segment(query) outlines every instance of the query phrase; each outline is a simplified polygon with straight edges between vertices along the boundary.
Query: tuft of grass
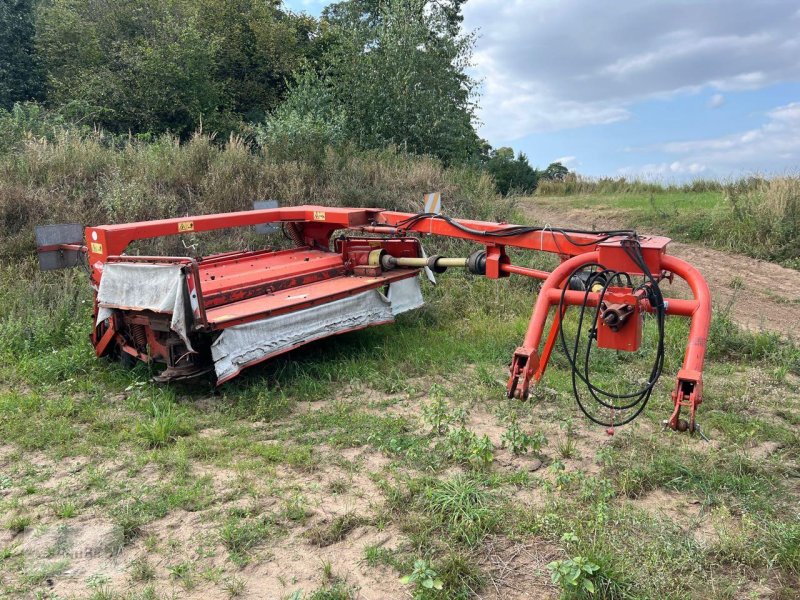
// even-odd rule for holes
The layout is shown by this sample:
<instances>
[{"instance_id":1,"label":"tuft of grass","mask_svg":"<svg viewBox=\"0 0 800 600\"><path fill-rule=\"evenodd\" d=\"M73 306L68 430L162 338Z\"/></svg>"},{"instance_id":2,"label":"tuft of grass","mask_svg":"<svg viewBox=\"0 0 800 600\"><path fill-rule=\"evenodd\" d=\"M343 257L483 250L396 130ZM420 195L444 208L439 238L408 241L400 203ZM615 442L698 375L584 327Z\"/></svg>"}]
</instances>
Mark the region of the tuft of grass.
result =
<instances>
[{"instance_id":1,"label":"tuft of grass","mask_svg":"<svg viewBox=\"0 0 800 600\"><path fill-rule=\"evenodd\" d=\"M460 474L447 480L438 481L425 491L423 508L428 515L459 542L474 547L498 526L501 515L497 502L491 493L487 491L479 480L472 476Z\"/></svg>"},{"instance_id":2,"label":"tuft of grass","mask_svg":"<svg viewBox=\"0 0 800 600\"><path fill-rule=\"evenodd\" d=\"M145 556L142 556L132 561L128 568L131 579L136 582L145 582L152 581L155 577L155 571L153 567Z\"/></svg>"},{"instance_id":3,"label":"tuft of grass","mask_svg":"<svg viewBox=\"0 0 800 600\"><path fill-rule=\"evenodd\" d=\"M54 507L54 514L58 517L64 519L74 518L77 514L77 507L73 501L68 500L64 500L57 503Z\"/></svg>"},{"instance_id":4,"label":"tuft of grass","mask_svg":"<svg viewBox=\"0 0 800 600\"><path fill-rule=\"evenodd\" d=\"M476 562L475 558L469 554L452 549L444 558L437 563L436 568L439 577L443 584L439 597L457 600L473 598L479 590L483 589L487 581L486 577Z\"/></svg>"},{"instance_id":5,"label":"tuft of grass","mask_svg":"<svg viewBox=\"0 0 800 600\"><path fill-rule=\"evenodd\" d=\"M8 530L15 534L18 534L22 532L28 527L29 527L32 521L30 516L24 515L15 515L8 520L6 526Z\"/></svg>"},{"instance_id":6,"label":"tuft of grass","mask_svg":"<svg viewBox=\"0 0 800 600\"><path fill-rule=\"evenodd\" d=\"M342 581L337 581L331 585L325 585L306 596L301 600L355 600L358 596L358 592L357 588L348 585ZM290 599L295 600L292 596ZM297 600L300 600L299 595Z\"/></svg>"},{"instance_id":7,"label":"tuft of grass","mask_svg":"<svg viewBox=\"0 0 800 600\"><path fill-rule=\"evenodd\" d=\"M156 448L165 446L175 441L181 436L189 435L193 430L184 415L171 404L153 402L151 406L149 419L139 424L138 433L149 447Z\"/></svg>"},{"instance_id":8,"label":"tuft of grass","mask_svg":"<svg viewBox=\"0 0 800 600\"><path fill-rule=\"evenodd\" d=\"M348 512L335 518L329 523L323 522L311 528L304 533L305 538L312 544L319 547L325 547L343 540L353 529L364 523L364 519L352 512Z\"/></svg>"},{"instance_id":9,"label":"tuft of grass","mask_svg":"<svg viewBox=\"0 0 800 600\"><path fill-rule=\"evenodd\" d=\"M246 587L246 583L244 579L235 576L224 579L222 586L229 598L238 598L244 594Z\"/></svg>"},{"instance_id":10,"label":"tuft of grass","mask_svg":"<svg viewBox=\"0 0 800 600\"><path fill-rule=\"evenodd\" d=\"M249 519L231 515L225 522L220 530L220 540L227 550L232 561L236 564L245 564L252 550L263 542L276 534L278 530L269 515L264 515L256 519Z\"/></svg>"}]
</instances>

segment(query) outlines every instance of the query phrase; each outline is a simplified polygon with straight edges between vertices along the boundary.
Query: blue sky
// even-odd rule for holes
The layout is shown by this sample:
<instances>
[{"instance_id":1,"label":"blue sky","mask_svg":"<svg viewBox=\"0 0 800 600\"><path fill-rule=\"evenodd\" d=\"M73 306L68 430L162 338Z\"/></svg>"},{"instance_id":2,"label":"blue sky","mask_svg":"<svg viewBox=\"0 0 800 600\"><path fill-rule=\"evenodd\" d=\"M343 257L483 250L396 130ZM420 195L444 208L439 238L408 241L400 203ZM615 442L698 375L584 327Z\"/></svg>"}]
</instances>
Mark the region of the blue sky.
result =
<instances>
[{"instance_id":1,"label":"blue sky","mask_svg":"<svg viewBox=\"0 0 800 600\"><path fill-rule=\"evenodd\" d=\"M479 133L495 147L508 145L527 154L532 164L542 166L561 158L570 168L591 176L626 175L670 181L704 177L729 177L752 173L797 173L800 162L800 4L795 0L642 0L614 3L591 0L469 0L465 6L465 29L478 32L472 75L481 82ZM317 15L327 2L318 0L288 0L287 7Z\"/></svg>"}]
</instances>

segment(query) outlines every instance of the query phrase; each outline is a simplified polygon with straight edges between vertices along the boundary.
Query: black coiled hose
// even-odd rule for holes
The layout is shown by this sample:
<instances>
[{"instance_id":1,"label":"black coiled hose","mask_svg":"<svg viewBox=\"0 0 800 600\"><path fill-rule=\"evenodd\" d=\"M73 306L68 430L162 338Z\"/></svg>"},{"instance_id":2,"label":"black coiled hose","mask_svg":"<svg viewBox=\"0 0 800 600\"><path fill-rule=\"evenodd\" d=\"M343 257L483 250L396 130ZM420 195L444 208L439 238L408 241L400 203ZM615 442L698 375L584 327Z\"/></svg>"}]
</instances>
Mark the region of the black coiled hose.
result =
<instances>
[{"instance_id":1,"label":"black coiled hose","mask_svg":"<svg viewBox=\"0 0 800 600\"><path fill-rule=\"evenodd\" d=\"M573 277L586 268L600 268L588 281L580 311L577 330L572 350L569 349L562 325L563 319L559 320L559 335L562 347L571 367L573 392L577 403L582 412L592 421L600 425L608 427L620 426L631 422L643 411L662 372L664 361L664 326L666 307L657 281L650 271L642 255L639 243L634 238L621 241L623 249L644 276L644 282L632 291L645 290L649 302L655 312L658 331L657 350L647 383L641 389L625 394L619 394L607 391L593 384L590 375L590 356L596 334L597 323L600 316L600 307L609 287L616 281L621 283L623 278L631 285L631 278L628 273L610 270L597 262L581 266L570 274L562 291L557 314L564 315L566 292ZM593 281L603 285L598 301L587 342L583 367L577 365L580 340ZM578 379L583 383L594 401L601 406L612 411L632 411L621 420L603 421L588 410L581 396L578 386Z\"/></svg>"}]
</instances>

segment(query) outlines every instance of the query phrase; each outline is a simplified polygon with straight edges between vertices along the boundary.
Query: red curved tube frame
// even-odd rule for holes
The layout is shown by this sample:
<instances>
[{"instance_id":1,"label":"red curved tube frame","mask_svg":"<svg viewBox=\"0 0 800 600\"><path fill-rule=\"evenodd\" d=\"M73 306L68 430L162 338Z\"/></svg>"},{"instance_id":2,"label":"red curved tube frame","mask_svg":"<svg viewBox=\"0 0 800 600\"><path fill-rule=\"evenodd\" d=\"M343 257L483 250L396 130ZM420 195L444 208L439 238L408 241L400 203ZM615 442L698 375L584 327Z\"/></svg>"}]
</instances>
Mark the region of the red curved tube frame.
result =
<instances>
[{"instance_id":1,"label":"red curved tube frame","mask_svg":"<svg viewBox=\"0 0 800 600\"><path fill-rule=\"evenodd\" d=\"M679 372L672 396L674 409L667 423L672 429L678 429L681 407L690 409L689 430L694 431L697 406L702 402L702 373L712 312L711 299L708 285L698 270L680 259L664 254L660 258L660 271L669 272L685 280L690 285L694 300L668 299L666 314L691 318L689 338L682 368ZM546 324L551 308L559 305L567 277L581 266L601 261L600 252L595 251L579 255L565 261L546 278L538 296L527 332L522 345L514 352L507 389L508 397L527 398L532 380L538 381L542 378L557 338L558 327L563 314L556 314L548 337L540 355L539 349ZM564 304L574 306L583 304L586 294L578 291L567 291L564 295ZM596 306L599 301L599 294L589 293L588 306ZM649 313L654 310L645 299L641 308ZM517 267L503 267L508 272L521 272ZM605 266L614 269L614 265Z\"/></svg>"}]
</instances>

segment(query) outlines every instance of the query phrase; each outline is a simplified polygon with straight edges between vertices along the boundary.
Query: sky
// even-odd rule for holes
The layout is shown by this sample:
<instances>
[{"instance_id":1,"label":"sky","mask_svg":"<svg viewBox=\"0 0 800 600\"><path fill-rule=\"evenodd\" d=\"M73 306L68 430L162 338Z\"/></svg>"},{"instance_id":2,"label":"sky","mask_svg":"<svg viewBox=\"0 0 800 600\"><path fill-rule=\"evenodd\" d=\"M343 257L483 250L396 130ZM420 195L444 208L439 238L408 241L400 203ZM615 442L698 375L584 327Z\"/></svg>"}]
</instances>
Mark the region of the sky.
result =
<instances>
[{"instance_id":1,"label":"sky","mask_svg":"<svg viewBox=\"0 0 800 600\"><path fill-rule=\"evenodd\" d=\"M592 176L628 176L674 182L700 177L728 178L743 175L797 173L800 169L800 2L796 0L639 0L624 2L589 0L469 0L464 7L464 29L478 33L470 75L480 82L479 133L495 147L508 146L525 153L533 165L542 167L556 160L581 173ZM317 16L326 2L319 0L286 0L288 8Z\"/></svg>"}]
</instances>

